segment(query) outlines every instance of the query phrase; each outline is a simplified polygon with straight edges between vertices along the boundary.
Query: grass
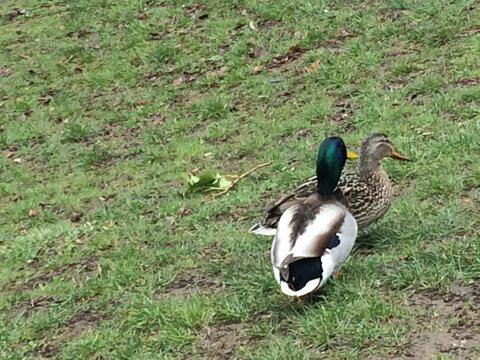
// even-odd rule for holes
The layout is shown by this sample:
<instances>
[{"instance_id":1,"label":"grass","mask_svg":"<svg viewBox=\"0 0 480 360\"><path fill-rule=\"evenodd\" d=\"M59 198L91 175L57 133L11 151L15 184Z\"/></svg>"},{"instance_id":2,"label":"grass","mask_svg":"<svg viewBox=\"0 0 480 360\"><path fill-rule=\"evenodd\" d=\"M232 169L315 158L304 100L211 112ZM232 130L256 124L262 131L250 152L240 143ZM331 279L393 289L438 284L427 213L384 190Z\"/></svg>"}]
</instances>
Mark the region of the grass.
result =
<instances>
[{"instance_id":1,"label":"grass","mask_svg":"<svg viewBox=\"0 0 480 360\"><path fill-rule=\"evenodd\" d=\"M0 1L0 127L0 225L0 356L4 359L51 357L63 359L178 359L196 357L260 359L360 359L404 353L414 334L428 322L407 304L412 293L428 289L448 289L455 283L469 284L480 277L479 207L480 159L480 85L480 9L478 1L309 1L205 1L198 5L170 0L128 1L94 0L63 1ZM329 281L322 293L301 305L281 294L272 276L268 253L270 240L245 233L262 208L312 173L316 147L327 135L340 134L352 149L358 149L362 137L370 131L385 131L400 150L414 159L411 164L383 161L398 195L384 219L359 234L358 246L343 268L341 279ZM267 160L273 164L249 175L232 191L210 204L203 194L184 194L184 178L195 169L212 169L223 174L240 174Z\"/></svg>"}]
</instances>

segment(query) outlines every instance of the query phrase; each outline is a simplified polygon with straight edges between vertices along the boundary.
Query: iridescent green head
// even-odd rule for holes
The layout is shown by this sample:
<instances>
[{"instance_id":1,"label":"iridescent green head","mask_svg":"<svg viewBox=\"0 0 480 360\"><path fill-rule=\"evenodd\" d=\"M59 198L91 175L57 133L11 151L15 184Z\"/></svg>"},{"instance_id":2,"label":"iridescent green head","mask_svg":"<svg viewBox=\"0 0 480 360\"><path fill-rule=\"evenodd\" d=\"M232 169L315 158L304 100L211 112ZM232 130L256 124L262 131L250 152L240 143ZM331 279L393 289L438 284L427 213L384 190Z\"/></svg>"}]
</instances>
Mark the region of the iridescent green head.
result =
<instances>
[{"instance_id":1,"label":"iridescent green head","mask_svg":"<svg viewBox=\"0 0 480 360\"><path fill-rule=\"evenodd\" d=\"M347 156L347 152L346 147L342 139L338 137L329 137L324 140L320 146L318 152L316 168L317 180L318 178L317 186L317 190L320 195L332 195L337 187Z\"/></svg>"}]
</instances>

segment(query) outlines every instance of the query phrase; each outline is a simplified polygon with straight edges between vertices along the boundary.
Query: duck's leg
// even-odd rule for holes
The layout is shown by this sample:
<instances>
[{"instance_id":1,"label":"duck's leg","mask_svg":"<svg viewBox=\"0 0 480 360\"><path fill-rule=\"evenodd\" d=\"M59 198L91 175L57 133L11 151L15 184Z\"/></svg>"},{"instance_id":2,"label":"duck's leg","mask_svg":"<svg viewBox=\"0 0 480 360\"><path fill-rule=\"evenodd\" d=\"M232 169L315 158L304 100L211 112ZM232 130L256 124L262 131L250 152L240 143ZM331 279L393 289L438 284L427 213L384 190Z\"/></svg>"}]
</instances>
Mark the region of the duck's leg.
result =
<instances>
[{"instance_id":1,"label":"duck's leg","mask_svg":"<svg viewBox=\"0 0 480 360\"><path fill-rule=\"evenodd\" d=\"M333 277L337 279L341 277L340 273L336 271L334 271L332 275L333 275Z\"/></svg>"},{"instance_id":2,"label":"duck's leg","mask_svg":"<svg viewBox=\"0 0 480 360\"><path fill-rule=\"evenodd\" d=\"M297 303L299 303L299 304L304 302L307 296L308 295L303 295L305 296L298 296L297 299Z\"/></svg>"}]
</instances>

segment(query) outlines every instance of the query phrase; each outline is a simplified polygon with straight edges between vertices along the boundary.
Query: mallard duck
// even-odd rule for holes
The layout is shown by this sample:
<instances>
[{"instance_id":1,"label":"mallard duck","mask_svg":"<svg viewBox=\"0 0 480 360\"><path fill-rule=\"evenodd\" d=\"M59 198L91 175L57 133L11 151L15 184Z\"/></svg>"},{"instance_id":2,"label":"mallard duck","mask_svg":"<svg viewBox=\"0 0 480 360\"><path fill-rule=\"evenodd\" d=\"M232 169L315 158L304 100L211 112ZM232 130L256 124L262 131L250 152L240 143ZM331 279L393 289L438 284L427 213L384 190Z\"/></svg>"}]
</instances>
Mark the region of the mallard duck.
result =
<instances>
[{"instance_id":1,"label":"mallard duck","mask_svg":"<svg viewBox=\"0 0 480 360\"><path fill-rule=\"evenodd\" d=\"M337 199L345 205L356 219L359 229L363 228L380 219L389 208L392 197L392 187L389 179L381 164L381 160L387 156L398 160L407 161L411 160L396 149L385 134L372 132L363 139L358 158L357 172L344 174L340 180L336 194ZM275 235L276 228L281 215L291 206L302 202L316 191L317 175L309 178L297 188L294 192L283 197L266 211L266 216L262 222L253 226L248 232L265 235Z\"/></svg>"},{"instance_id":2,"label":"mallard duck","mask_svg":"<svg viewBox=\"0 0 480 360\"><path fill-rule=\"evenodd\" d=\"M354 244L357 233L357 225L353 216L340 201L336 199L335 193L341 173L347 157L346 148L342 139L338 137L331 137L324 140L319 149L316 167L316 173L319 180L316 185L315 191L302 201L291 206L281 215L271 249L271 258L275 279L279 284L283 293L290 296L302 297L319 289L333 273L338 271L348 256Z\"/></svg>"}]
</instances>

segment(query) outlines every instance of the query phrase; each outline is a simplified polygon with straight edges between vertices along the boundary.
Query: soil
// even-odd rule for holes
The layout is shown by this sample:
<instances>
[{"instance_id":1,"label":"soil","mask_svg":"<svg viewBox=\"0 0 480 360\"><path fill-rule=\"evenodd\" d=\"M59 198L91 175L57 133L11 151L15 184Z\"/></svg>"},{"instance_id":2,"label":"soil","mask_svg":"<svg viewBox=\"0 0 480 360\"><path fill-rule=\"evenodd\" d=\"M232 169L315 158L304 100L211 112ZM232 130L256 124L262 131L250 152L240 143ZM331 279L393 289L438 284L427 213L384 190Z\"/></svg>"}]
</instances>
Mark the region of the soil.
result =
<instances>
[{"instance_id":1,"label":"soil","mask_svg":"<svg viewBox=\"0 0 480 360\"><path fill-rule=\"evenodd\" d=\"M219 360L225 360L234 358L234 352L236 347L243 346L248 346L254 344L259 341L260 336L249 336L246 331L249 327L248 323L237 321L228 321L226 322L212 324L204 333L203 337L196 342L196 354L192 357L194 358L198 357Z\"/></svg>"},{"instance_id":2,"label":"soil","mask_svg":"<svg viewBox=\"0 0 480 360\"><path fill-rule=\"evenodd\" d=\"M480 360L480 279L470 284L453 283L449 292L437 288L425 290L413 294L408 301L409 308L418 314L418 320L419 330L410 334L410 338L406 347L401 350L401 355L379 357L379 355L371 359L416 360L431 360L438 359L438 356L445 356L457 360Z\"/></svg>"},{"instance_id":3,"label":"soil","mask_svg":"<svg viewBox=\"0 0 480 360\"><path fill-rule=\"evenodd\" d=\"M31 354L33 358L56 358L60 352L62 344L78 336L85 331L96 329L101 321L107 317L103 315L98 311L94 309L87 309L78 313L69 319L66 324L60 327L57 331L55 336L47 335L44 341L43 345L39 346L33 350Z\"/></svg>"},{"instance_id":4,"label":"soil","mask_svg":"<svg viewBox=\"0 0 480 360\"><path fill-rule=\"evenodd\" d=\"M98 263L95 257L85 258L78 262L75 262L63 265L47 272L41 273L33 278L23 283L18 283L17 281L13 281L4 287L3 291L8 292L15 292L32 290L51 281L55 276L65 276L66 278L79 280L88 278L96 275L99 271ZM35 271L40 273L40 270Z\"/></svg>"},{"instance_id":5,"label":"soil","mask_svg":"<svg viewBox=\"0 0 480 360\"><path fill-rule=\"evenodd\" d=\"M53 297L49 296L50 297L40 297L32 299L25 299L20 301L14 305L10 311L11 314L20 315L27 317L33 314L44 311L53 304L59 303L60 302Z\"/></svg>"},{"instance_id":6,"label":"soil","mask_svg":"<svg viewBox=\"0 0 480 360\"><path fill-rule=\"evenodd\" d=\"M193 268L185 270L178 275L177 277L165 290L158 292L158 296L162 298L164 297L177 296L187 296L197 292L212 292L221 291L225 286L213 276L206 275L202 270Z\"/></svg>"}]
</instances>

